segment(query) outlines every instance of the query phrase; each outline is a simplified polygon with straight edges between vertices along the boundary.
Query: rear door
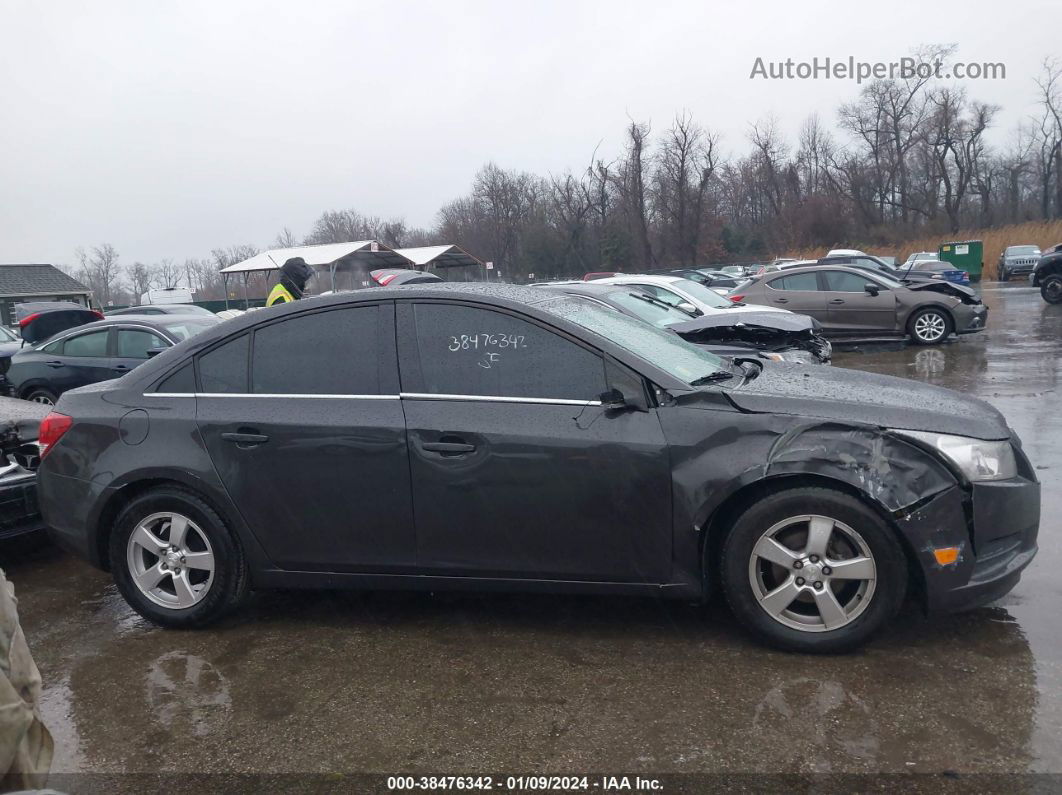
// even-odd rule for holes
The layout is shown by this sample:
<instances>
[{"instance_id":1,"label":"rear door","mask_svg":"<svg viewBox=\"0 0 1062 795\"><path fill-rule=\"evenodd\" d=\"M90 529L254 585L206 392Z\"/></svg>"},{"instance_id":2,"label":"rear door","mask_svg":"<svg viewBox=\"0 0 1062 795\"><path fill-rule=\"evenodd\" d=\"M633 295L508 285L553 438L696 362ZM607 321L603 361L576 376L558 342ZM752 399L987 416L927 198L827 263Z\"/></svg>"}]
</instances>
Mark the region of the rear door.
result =
<instances>
[{"instance_id":1,"label":"rear door","mask_svg":"<svg viewBox=\"0 0 1062 795\"><path fill-rule=\"evenodd\" d=\"M110 379L115 377L112 367L111 350L113 329L105 328L68 336L59 347L50 345L41 350L41 358L46 369L46 378L57 395L74 388Z\"/></svg>"},{"instance_id":2,"label":"rear door","mask_svg":"<svg viewBox=\"0 0 1062 795\"><path fill-rule=\"evenodd\" d=\"M800 273L782 274L766 280L763 294L768 305L774 306L810 316L818 320L826 328L830 328L826 305L826 300L820 289L815 271Z\"/></svg>"},{"instance_id":3,"label":"rear door","mask_svg":"<svg viewBox=\"0 0 1062 795\"><path fill-rule=\"evenodd\" d=\"M416 558L405 426L399 395L392 302L385 301L313 309L269 321L198 356L197 423L217 470L236 506L274 562L285 569L353 572L408 573Z\"/></svg>"},{"instance_id":4,"label":"rear door","mask_svg":"<svg viewBox=\"0 0 1062 795\"><path fill-rule=\"evenodd\" d=\"M666 443L655 411L607 411L599 402L610 381L602 354L559 332L522 315L493 308L449 302L399 302L399 343L404 405L408 430L419 569L427 573L486 577L624 582L667 582L671 576L672 545L670 468ZM621 370L641 386L641 379L625 370Z\"/></svg>"},{"instance_id":5,"label":"rear door","mask_svg":"<svg viewBox=\"0 0 1062 795\"><path fill-rule=\"evenodd\" d=\"M159 333L146 327L120 326L116 330L116 343L114 359L112 363L114 376L118 378L141 364L149 358L149 351L169 347L173 344Z\"/></svg>"},{"instance_id":6,"label":"rear door","mask_svg":"<svg viewBox=\"0 0 1062 795\"><path fill-rule=\"evenodd\" d=\"M856 334L876 333L891 334L896 333L896 301L894 293L867 274L836 270L823 270L819 274L828 309L829 327L836 332ZM864 288L868 283L878 285L879 291L877 295L868 294Z\"/></svg>"}]
</instances>

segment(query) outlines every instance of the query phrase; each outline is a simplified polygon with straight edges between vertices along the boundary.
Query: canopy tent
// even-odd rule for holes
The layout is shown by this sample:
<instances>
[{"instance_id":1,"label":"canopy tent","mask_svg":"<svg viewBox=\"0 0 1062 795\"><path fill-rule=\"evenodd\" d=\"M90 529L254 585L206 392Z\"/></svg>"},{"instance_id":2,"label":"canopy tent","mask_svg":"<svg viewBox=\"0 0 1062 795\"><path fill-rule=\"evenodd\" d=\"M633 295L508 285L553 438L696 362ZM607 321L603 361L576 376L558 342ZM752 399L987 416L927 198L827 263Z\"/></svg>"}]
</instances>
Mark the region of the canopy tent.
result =
<instances>
[{"instance_id":1,"label":"canopy tent","mask_svg":"<svg viewBox=\"0 0 1062 795\"><path fill-rule=\"evenodd\" d=\"M290 258L301 257L311 268L328 266L333 290L335 289L335 275L338 267L362 266L366 272L371 269L390 267L410 268L414 263L411 259L374 240L340 243L300 246L266 250L248 259L219 270L225 283L226 303L228 307L228 276L241 273L244 278L245 305L247 305L247 279L250 273L276 271Z\"/></svg>"},{"instance_id":2,"label":"canopy tent","mask_svg":"<svg viewBox=\"0 0 1062 795\"><path fill-rule=\"evenodd\" d=\"M430 246L395 249L395 253L400 254L412 261L419 270L431 266L441 268L467 266L475 266L484 267L484 263L455 245Z\"/></svg>"}]
</instances>

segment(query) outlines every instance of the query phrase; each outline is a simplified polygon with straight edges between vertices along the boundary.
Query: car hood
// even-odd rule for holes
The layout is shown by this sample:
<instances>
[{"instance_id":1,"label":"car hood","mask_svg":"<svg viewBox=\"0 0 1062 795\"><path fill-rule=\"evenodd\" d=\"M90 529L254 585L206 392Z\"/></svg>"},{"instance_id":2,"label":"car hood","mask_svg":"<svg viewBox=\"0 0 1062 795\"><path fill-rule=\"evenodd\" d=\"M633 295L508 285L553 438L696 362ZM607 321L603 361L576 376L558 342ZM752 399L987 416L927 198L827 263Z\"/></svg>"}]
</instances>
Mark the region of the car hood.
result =
<instances>
[{"instance_id":1,"label":"car hood","mask_svg":"<svg viewBox=\"0 0 1062 795\"><path fill-rule=\"evenodd\" d=\"M732 315L730 310L701 317L671 325L670 328L681 335L711 336L713 331L728 335L741 329L758 330L767 330L785 334L812 331L818 328L818 322L808 316L789 312L757 311L736 311L744 308L738 306Z\"/></svg>"},{"instance_id":2,"label":"car hood","mask_svg":"<svg viewBox=\"0 0 1062 795\"><path fill-rule=\"evenodd\" d=\"M0 397L0 438L11 431L17 433L19 441L26 443L36 441L41 420L49 413L49 408L40 404L12 398Z\"/></svg>"},{"instance_id":3,"label":"car hood","mask_svg":"<svg viewBox=\"0 0 1062 795\"><path fill-rule=\"evenodd\" d=\"M953 296L968 304L980 304L981 300L973 289L947 280L933 280L929 281L913 283L905 285L908 289L915 291L930 291Z\"/></svg>"},{"instance_id":4,"label":"car hood","mask_svg":"<svg viewBox=\"0 0 1062 795\"><path fill-rule=\"evenodd\" d=\"M827 368L768 361L757 377L735 388L727 390L727 394L738 408L749 412L799 415L846 422L856 422L901 429L945 433L985 439L1009 439L1011 433L1002 414L987 403L955 391L907 379L835 367Z\"/></svg>"}]
</instances>

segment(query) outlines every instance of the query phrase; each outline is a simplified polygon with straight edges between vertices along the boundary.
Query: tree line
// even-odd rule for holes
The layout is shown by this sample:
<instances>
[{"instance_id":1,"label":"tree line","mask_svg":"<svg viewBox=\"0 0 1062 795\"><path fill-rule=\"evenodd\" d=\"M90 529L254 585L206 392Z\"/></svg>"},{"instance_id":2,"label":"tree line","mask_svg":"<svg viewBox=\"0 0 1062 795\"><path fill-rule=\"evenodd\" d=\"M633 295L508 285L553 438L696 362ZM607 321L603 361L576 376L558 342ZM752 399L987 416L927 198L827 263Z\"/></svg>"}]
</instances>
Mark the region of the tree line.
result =
<instances>
[{"instance_id":1,"label":"tree line","mask_svg":"<svg viewBox=\"0 0 1062 795\"><path fill-rule=\"evenodd\" d=\"M805 119L795 140L788 140L773 116L750 123L742 155L726 155L718 132L682 112L659 132L648 120L629 120L621 153L608 159L593 152L584 168L543 176L487 163L475 174L470 192L443 205L429 230L351 210L326 210L303 237L285 228L269 247L375 239L392 247L456 243L515 280L551 278L604 270L632 271L762 259L801 249L857 243L888 247L918 235L947 234L966 228L1062 217L1062 61L1048 57L1033 82L1037 109L996 147L987 141L1000 107L973 99L967 91L926 76L868 82L827 121L816 113ZM203 298L225 297L218 269L258 253L252 244L217 248L204 258L120 267L114 248L106 244L80 254L75 272L105 302L141 294L150 286L190 285ZM951 58L953 47L924 47L914 54L926 63Z\"/></svg>"}]
</instances>

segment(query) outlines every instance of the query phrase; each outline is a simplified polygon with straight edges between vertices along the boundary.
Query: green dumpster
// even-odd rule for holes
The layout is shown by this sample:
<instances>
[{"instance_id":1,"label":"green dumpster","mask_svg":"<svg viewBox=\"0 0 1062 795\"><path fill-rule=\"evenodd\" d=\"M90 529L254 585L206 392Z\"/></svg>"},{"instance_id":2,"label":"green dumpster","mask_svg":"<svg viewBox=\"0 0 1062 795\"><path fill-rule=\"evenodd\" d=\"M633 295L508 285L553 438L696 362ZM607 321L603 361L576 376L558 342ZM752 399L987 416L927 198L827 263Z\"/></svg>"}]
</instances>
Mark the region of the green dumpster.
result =
<instances>
[{"instance_id":1,"label":"green dumpster","mask_svg":"<svg viewBox=\"0 0 1062 795\"><path fill-rule=\"evenodd\" d=\"M983 242L979 240L942 243L938 249L939 259L967 272L972 282L981 280L983 265Z\"/></svg>"}]
</instances>

